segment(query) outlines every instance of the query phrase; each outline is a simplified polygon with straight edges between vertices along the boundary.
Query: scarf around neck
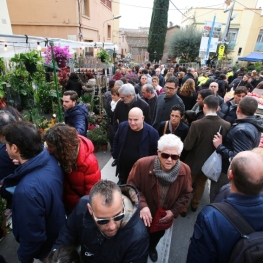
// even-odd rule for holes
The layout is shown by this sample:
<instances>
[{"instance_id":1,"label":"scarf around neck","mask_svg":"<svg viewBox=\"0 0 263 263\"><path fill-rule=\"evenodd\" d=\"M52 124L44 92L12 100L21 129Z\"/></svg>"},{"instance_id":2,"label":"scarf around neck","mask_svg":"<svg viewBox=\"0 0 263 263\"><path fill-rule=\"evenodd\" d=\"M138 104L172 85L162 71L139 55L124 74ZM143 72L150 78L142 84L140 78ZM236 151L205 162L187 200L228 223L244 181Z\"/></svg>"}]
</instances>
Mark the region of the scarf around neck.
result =
<instances>
[{"instance_id":1,"label":"scarf around neck","mask_svg":"<svg viewBox=\"0 0 263 263\"><path fill-rule=\"evenodd\" d=\"M170 171L166 172L164 172L161 168L160 160L157 156L154 162L154 170L153 168L154 173L162 185L169 185L173 183L177 178L179 173L180 166L180 162L179 158L177 162L175 165Z\"/></svg>"}]
</instances>

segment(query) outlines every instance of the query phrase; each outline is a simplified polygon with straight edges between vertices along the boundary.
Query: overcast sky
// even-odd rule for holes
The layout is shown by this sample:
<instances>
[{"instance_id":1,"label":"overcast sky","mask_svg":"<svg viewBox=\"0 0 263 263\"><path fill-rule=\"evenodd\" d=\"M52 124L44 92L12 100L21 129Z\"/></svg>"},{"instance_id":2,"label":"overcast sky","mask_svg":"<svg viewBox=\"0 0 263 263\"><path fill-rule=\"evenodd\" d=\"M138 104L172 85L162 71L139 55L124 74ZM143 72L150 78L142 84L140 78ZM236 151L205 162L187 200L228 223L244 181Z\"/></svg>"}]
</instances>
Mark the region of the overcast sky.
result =
<instances>
[{"instance_id":1,"label":"overcast sky","mask_svg":"<svg viewBox=\"0 0 263 263\"><path fill-rule=\"evenodd\" d=\"M123 15L120 19L120 28L128 28L149 27L150 25L153 4L154 0L132 0L134 1L126 0L120 0L120 15ZM219 8L224 6L224 0L215 0L211 1L205 0L184 0L180 1L172 0L172 1L183 14L188 8L193 7L204 7ZM171 3L169 5L168 22L172 21L171 22L175 25L180 25L181 21L182 14L178 11L176 9ZM258 0L257 7L263 7L263 0ZM249 3L249 0L245 1ZM249 5L248 3L245 5Z\"/></svg>"}]
</instances>

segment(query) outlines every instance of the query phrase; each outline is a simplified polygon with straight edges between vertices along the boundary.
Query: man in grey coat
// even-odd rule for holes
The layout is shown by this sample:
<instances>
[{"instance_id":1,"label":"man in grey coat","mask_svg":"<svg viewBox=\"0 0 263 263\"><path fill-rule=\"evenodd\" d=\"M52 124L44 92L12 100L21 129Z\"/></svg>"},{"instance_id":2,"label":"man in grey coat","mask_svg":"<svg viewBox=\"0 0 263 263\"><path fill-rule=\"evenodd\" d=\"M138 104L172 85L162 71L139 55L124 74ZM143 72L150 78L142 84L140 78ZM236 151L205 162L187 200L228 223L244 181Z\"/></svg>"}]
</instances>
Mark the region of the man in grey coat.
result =
<instances>
[{"instance_id":1,"label":"man in grey coat","mask_svg":"<svg viewBox=\"0 0 263 263\"><path fill-rule=\"evenodd\" d=\"M156 109L155 114L155 118L153 123L153 127L157 130L159 129L159 124L163 121L169 120L170 116L170 112L173 105L181 106L184 112L185 107L183 102L179 96L177 95L178 87L178 79L175 77L171 77L169 78L168 78L165 84L164 90L165 92L159 95L157 101Z\"/></svg>"}]
</instances>

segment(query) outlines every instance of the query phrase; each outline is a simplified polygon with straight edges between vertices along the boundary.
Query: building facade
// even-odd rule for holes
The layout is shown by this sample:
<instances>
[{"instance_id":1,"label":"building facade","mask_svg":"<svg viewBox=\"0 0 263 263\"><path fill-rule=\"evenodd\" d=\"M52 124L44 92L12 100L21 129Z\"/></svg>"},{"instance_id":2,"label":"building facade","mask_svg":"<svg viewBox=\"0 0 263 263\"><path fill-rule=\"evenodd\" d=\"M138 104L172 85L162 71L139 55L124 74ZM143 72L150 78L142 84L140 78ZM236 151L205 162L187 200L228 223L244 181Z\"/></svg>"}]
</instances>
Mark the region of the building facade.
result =
<instances>
[{"instance_id":1,"label":"building facade","mask_svg":"<svg viewBox=\"0 0 263 263\"><path fill-rule=\"evenodd\" d=\"M42 0L7 0L8 7L13 33L16 34L47 37L67 39L78 41L97 42L113 42L113 30L119 31L119 23L113 17L118 15L118 5L109 0L62 0L58 1Z\"/></svg>"},{"instance_id":2,"label":"building facade","mask_svg":"<svg viewBox=\"0 0 263 263\"><path fill-rule=\"evenodd\" d=\"M227 37L228 47L229 51L228 58L231 59L233 64L237 61L239 57L245 56L254 51L263 52L263 16L261 16L261 8L256 8L257 0L240 0L235 2L234 9L232 15L232 20L229 29ZM214 15L216 15L216 22L222 23L222 27L221 32L223 33L225 29L226 23L228 16L228 12L224 12L223 8L214 9L210 8L189 8L184 14L181 24L182 28L190 26L194 26L201 31L203 30L205 20L206 21L213 21Z\"/></svg>"},{"instance_id":3,"label":"building facade","mask_svg":"<svg viewBox=\"0 0 263 263\"><path fill-rule=\"evenodd\" d=\"M0 0L0 34L12 34L12 29L7 6L6 0L2 0L1 2Z\"/></svg>"}]
</instances>

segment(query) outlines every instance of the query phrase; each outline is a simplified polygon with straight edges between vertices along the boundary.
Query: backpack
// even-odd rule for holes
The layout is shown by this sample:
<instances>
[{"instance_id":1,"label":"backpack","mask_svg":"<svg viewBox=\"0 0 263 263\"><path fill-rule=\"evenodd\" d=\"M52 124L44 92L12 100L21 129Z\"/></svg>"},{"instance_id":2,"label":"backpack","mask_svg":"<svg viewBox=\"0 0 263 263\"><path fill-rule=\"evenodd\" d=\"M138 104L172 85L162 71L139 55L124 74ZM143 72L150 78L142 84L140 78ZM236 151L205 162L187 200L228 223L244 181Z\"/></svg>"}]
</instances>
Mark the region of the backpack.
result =
<instances>
[{"instance_id":1,"label":"backpack","mask_svg":"<svg viewBox=\"0 0 263 263\"><path fill-rule=\"evenodd\" d=\"M230 256L229 263L263 263L263 231L255 231L251 226L237 210L233 206L225 202L220 203L214 203L209 205L212 206L222 213L230 222L236 229L240 233L241 237L237 242L234 247L232 251Z\"/></svg>"}]
</instances>

